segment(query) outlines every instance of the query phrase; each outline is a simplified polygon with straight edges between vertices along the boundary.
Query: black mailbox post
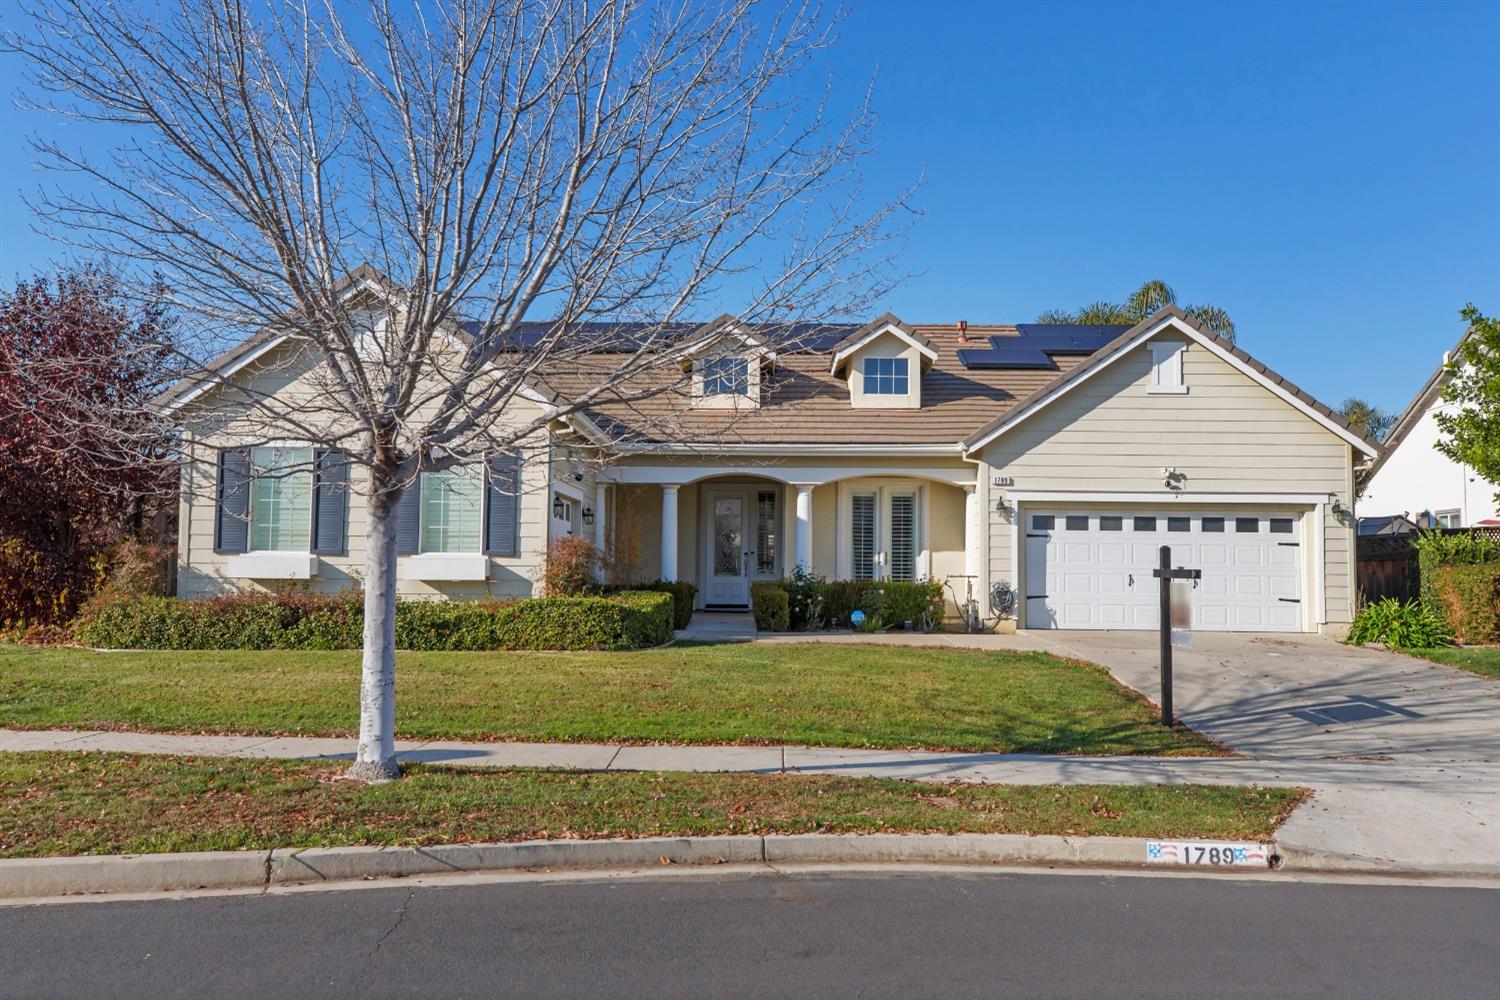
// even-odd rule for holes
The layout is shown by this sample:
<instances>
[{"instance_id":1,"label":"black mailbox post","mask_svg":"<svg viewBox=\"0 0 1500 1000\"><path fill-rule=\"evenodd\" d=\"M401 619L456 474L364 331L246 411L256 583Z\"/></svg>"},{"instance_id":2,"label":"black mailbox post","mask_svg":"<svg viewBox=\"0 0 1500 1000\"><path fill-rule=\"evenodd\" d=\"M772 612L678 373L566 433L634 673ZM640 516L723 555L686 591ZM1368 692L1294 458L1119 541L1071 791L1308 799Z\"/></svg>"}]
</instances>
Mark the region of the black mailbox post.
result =
<instances>
[{"instance_id":1,"label":"black mailbox post","mask_svg":"<svg viewBox=\"0 0 1500 1000\"><path fill-rule=\"evenodd\" d=\"M1162 545L1159 551L1160 560L1159 568L1153 571L1153 576L1160 580L1160 661L1161 717L1163 725L1174 726L1172 687L1172 655L1170 609L1170 584L1173 579L1201 579L1201 569L1171 568L1171 546Z\"/></svg>"}]
</instances>

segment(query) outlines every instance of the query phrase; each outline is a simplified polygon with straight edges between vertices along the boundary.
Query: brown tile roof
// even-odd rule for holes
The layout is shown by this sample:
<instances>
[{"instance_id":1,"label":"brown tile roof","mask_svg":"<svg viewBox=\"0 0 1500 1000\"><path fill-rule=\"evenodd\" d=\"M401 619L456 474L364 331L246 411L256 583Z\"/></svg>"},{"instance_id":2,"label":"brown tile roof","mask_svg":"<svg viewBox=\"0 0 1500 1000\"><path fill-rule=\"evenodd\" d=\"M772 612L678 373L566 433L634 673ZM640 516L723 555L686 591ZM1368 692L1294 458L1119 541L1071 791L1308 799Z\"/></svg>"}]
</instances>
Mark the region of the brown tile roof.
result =
<instances>
[{"instance_id":1,"label":"brown tile roof","mask_svg":"<svg viewBox=\"0 0 1500 1000\"><path fill-rule=\"evenodd\" d=\"M954 325L911 324L909 329L937 353L937 359L923 377L921 409L856 409L850 405L848 384L827 371L831 344L816 344L817 349L783 352L767 375L760 407L732 410L695 407L680 388L632 403L608 403L589 409L587 416L613 434L627 435L645 443L692 442L739 444L957 444L977 426L1011 409L1018 400L1051 383L1084 359L1058 356L1056 370L969 370L955 358L958 347L984 347L990 336L1020 336L1013 325L969 325L967 343L960 345ZM565 399L596 383L587 371L549 375L545 381ZM661 388L674 384L672 371L649 375Z\"/></svg>"}]
</instances>

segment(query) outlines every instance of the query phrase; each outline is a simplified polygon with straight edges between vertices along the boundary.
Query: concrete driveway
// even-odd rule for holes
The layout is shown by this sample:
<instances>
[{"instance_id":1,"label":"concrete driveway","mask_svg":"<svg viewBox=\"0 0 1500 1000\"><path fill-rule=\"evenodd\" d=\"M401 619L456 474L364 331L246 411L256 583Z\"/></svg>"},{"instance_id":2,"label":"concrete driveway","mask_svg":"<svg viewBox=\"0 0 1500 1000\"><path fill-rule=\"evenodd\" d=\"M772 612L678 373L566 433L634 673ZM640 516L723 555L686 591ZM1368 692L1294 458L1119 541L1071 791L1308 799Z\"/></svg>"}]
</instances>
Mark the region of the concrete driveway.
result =
<instances>
[{"instance_id":1,"label":"concrete driveway","mask_svg":"<svg viewBox=\"0 0 1500 1000\"><path fill-rule=\"evenodd\" d=\"M1232 748L1259 758L1383 758L1413 762L1500 762L1500 682L1400 654L1348 646L1322 636L1197 633L1190 648L1177 648L1174 655L1174 696L1176 712L1183 722ZM1028 632L1028 636L1051 651L1104 665L1122 682L1159 703L1159 641L1155 632L1095 631Z\"/></svg>"}]
</instances>

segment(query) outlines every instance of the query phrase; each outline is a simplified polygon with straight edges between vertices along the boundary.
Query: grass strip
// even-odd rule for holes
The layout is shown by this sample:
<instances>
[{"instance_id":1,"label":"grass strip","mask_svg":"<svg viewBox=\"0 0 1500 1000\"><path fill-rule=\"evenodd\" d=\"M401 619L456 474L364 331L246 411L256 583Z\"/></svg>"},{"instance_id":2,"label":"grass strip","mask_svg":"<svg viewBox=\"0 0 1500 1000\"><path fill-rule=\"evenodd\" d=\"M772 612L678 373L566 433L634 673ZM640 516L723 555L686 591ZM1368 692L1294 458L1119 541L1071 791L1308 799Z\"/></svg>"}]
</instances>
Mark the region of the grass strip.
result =
<instances>
[{"instance_id":1,"label":"grass strip","mask_svg":"<svg viewBox=\"0 0 1500 1000\"><path fill-rule=\"evenodd\" d=\"M1462 669L1489 678L1500 679L1500 646L1472 646L1468 647L1447 647L1405 651L1429 660Z\"/></svg>"},{"instance_id":2,"label":"grass strip","mask_svg":"<svg viewBox=\"0 0 1500 1000\"><path fill-rule=\"evenodd\" d=\"M583 772L529 769L489 770L410 765L402 781L370 786L343 780L344 763L128 755L97 752L0 753L0 857L270 848L277 846L412 845L542 839L827 832L993 833L1266 839L1302 798L1302 790L1232 786L1021 786L923 783L850 777L660 772Z\"/></svg>"},{"instance_id":3,"label":"grass strip","mask_svg":"<svg viewBox=\"0 0 1500 1000\"><path fill-rule=\"evenodd\" d=\"M1073 754L1215 754L1219 747L1187 729L1162 727L1149 703L1113 680L1104 669L1037 653L867 646L738 644L672 648L625 653L400 653L397 670L397 732L402 738L710 744L773 744ZM109 652L0 645L0 726L15 728L132 729L175 732L349 736L357 730L359 653L349 652L261 651L209 652Z\"/></svg>"}]
</instances>

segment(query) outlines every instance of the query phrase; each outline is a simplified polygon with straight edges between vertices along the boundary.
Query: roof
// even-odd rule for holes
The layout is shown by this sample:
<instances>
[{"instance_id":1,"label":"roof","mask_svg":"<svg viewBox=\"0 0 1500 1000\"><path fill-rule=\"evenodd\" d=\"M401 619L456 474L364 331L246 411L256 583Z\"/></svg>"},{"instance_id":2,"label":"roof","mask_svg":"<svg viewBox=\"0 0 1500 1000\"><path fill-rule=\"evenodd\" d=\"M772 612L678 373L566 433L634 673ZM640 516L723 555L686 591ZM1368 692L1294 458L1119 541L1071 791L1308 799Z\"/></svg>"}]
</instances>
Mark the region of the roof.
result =
<instances>
[{"instance_id":1,"label":"roof","mask_svg":"<svg viewBox=\"0 0 1500 1000\"><path fill-rule=\"evenodd\" d=\"M1447 359L1458 355L1458 350L1470 334L1467 330L1452 350L1446 353L1444 360L1430 376L1388 432L1382 444L1381 453L1365 475L1364 481L1369 482L1401 444L1424 415L1436 401L1442 390L1451 379L1453 374L1447 365Z\"/></svg>"},{"instance_id":2,"label":"roof","mask_svg":"<svg viewBox=\"0 0 1500 1000\"><path fill-rule=\"evenodd\" d=\"M1359 536L1390 535L1413 533L1419 530L1417 525L1409 518L1404 515L1368 516L1359 518L1357 532Z\"/></svg>"},{"instance_id":3,"label":"roof","mask_svg":"<svg viewBox=\"0 0 1500 1000\"><path fill-rule=\"evenodd\" d=\"M830 372L837 374L843 362L865 345L878 336L889 333L916 349L929 364L936 361L936 353L929 341L892 313L887 312L873 321L859 328L833 345Z\"/></svg>"},{"instance_id":4,"label":"roof","mask_svg":"<svg viewBox=\"0 0 1500 1000\"><path fill-rule=\"evenodd\" d=\"M1359 441L1370 454L1380 455L1380 445L1374 438L1350 424L1343 416L1211 330L1179 307L1170 304L1124 332L1079 363L984 425L964 439L965 450L981 446L1011 423L1020 419L1070 388L1132 347L1168 319L1198 334L1203 341L1234 359L1265 382L1281 390L1308 409L1321 416L1331 425L1342 430L1350 439Z\"/></svg>"}]
</instances>

